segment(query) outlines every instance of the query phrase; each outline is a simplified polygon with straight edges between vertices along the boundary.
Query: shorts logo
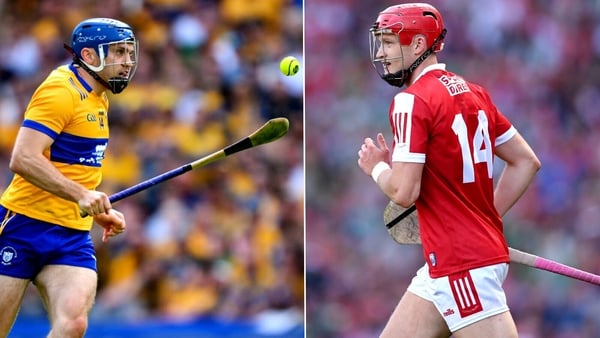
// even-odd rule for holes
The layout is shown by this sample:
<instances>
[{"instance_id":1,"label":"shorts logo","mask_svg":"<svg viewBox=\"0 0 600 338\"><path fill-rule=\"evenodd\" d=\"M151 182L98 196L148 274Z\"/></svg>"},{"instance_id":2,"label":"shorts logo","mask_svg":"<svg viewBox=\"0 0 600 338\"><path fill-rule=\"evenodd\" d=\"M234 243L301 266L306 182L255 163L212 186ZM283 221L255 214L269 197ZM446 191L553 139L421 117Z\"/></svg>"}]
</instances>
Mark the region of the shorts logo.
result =
<instances>
[{"instance_id":1,"label":"shorts logo","mask_svg":"<svg viewBox=\"0 0 600 338\"><path fill-rule=\"evenodd\" d=\"M15 249L12 247L8 246L3 248L0 250L0 254L2 258L1 264L5 265L11 265L13 260L17 257L17 253Z\"/></svg>"}]
</instances>

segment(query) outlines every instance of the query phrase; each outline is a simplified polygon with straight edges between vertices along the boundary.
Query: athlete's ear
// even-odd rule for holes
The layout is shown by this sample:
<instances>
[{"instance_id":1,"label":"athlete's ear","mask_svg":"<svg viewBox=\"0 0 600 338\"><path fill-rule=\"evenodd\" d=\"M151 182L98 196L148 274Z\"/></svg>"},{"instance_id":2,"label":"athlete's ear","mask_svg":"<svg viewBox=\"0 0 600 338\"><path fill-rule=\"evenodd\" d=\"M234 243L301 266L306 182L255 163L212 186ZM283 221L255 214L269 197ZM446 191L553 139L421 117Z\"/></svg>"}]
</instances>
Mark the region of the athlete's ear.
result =
<instances>
[{"instance_id":1,"label":"athlete's ear","mask_svg":"<svg viewBox=\"0 0 600 338\"><path fill-rule=\"evenodd\" d=\"M423 53L427 50L427 44L426 37L422 34L416 34L413 38L413 40L411 46L413 51L415 55L419 55Z\"/></svg>"},{"instance_id":2,"label":"athlete's ear","mask_svg":"<svg viewBox=\"0 0 600 338\"><path fill-rule=\"evenodd\" d=\"M81 54L80 56L82 60L86 63L90 65L95 66L100 65L98 64L100 63L96 64L98 58L94 49L92 48L84 48L81 50Z\"/></svg>"}]
</instances>

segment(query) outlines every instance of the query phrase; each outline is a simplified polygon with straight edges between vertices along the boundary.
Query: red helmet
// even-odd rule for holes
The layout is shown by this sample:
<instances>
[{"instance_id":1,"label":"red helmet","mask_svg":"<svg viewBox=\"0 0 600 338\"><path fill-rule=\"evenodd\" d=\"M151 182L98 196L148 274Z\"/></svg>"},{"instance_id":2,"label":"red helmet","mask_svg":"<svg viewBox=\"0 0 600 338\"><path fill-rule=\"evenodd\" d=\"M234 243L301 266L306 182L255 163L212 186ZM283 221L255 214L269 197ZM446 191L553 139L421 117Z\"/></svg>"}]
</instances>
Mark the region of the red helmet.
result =
<instances>
[{"instance_id":1,"label":"red helmet","mask_svg":"<svg viewBox=\"0 0 600 338\"><path fill-rule=\"evenodd\" d=\"M370 29L370 41L371 61L374 67L382 78L392 86L402 87L409 78L414 70L426 59L432 54L443 50L443 42L446 32L441 15L435 7L425 3L410 3L391 6L379 13L376 21ZM402 69L392 73L387 70L387 66L388 62L394 59L402 59L403 63L404 56L399 56L392 58L383 57L378 55L379 45L381 38L384 34L392 34L397 37L401 45L409 45L412 43L414 36L420 34L425 36L427 43L427 50L420 55L408 68Z\"/></svg>"},{"instance_id":2,"label":"red helmet","mask_svg":"<svg viewBox=\"0 0 600 338\"><path fill-rule=\"evenodd\" d=\"M440 38L438 44L434 47L433 52L438 52L442 50L443 46L442 42L443 38L442 34L444 27L442 17L438 10L430 4L424 3L406 3L408 4L393 5L380 12L376 21L371 30L381 33L392 33L398 35L401 45L409 45L416 34L424 34L427 40L427 47L431 48L435 40Z\"/></svg>"}]
</instances>

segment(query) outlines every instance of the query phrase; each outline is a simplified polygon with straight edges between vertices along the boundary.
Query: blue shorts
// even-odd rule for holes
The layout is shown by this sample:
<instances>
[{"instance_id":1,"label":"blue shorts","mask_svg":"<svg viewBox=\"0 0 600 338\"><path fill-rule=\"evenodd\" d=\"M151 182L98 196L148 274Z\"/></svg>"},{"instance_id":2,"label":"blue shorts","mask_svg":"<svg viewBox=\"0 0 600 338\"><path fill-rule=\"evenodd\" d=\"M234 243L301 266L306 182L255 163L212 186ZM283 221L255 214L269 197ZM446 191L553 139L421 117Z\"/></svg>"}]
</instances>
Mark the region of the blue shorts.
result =
<instances>
[{"instance_id":1,"label":"blue shorts","mask_svg":"<svg viewBox=\"0 0 600 338\"><path fill-rule=\"evenodd\" d=\"M87 268L97 271L95 252L89 231L84 231L72 229L30 218L13 212L0 205L0 274L17 278L34 280L45 265L66 265Z\"/></svg>"}]
</instances>

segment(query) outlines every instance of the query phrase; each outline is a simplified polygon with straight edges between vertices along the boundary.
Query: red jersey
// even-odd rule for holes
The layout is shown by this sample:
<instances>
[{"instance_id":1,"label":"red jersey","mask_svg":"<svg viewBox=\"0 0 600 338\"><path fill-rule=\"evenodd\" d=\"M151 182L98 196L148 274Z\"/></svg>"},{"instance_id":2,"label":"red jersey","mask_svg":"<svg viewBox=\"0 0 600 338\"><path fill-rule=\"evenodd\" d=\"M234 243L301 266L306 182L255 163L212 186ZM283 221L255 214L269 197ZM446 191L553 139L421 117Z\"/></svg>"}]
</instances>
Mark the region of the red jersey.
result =
<instances>
[{"instance_id":1,"label":"red jersey","mask_svg":"<svg viewBox=\"0 0 600 338\"><path fill-rule=\"evenodd\" d=\"M430 275L435 278L470 269L488 265L509 262L508 249L503 232L503 223L494 205L493 163L495 147L507 141L516 134L516 130L506 118L497 109L486 90L446 70L444 63L427 67L418 79L403 92L396 95L390 107L389 116L394 136L394 144L391 161L424 163L420 194L416 202L424 256L429 266Z\"/></svg>"}]
</instances>

